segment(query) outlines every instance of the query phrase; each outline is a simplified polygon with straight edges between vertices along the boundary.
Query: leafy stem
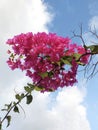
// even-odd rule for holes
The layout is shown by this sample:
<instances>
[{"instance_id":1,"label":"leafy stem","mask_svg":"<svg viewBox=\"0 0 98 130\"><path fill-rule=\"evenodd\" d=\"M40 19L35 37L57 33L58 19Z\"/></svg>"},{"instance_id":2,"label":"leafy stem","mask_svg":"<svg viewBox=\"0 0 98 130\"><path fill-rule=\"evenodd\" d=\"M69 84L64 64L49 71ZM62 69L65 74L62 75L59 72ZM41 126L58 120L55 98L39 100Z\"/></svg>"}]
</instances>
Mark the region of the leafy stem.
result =
<instances>
[{"instance_id":1,"label":"leafy stem","mask_svg":"<svg viewBox=\"0 0 98 130\"><path fill-rule=\"evenodd\" d=\"M34 89L35 89L35 85L33 85L29 83L28 82L27 86L24 87L25 93L17 94L16 93L15 97L17 100L17 102L12 102L9 104L5 104L5 108L3 109L2 110L2 111L6 111L7 112L5 116L1 119L0 124L0 130L2 130L2 125L5 120L7 120L7 128L10 124L11 120L11 115L9 115L12 110L15 112L19 113L19 109L18 106L20 106L20 102L25 98L26 98L26 104L30 104L32 102L33 98L33 96L31 94Z\"/></svg>"}]
</instances>

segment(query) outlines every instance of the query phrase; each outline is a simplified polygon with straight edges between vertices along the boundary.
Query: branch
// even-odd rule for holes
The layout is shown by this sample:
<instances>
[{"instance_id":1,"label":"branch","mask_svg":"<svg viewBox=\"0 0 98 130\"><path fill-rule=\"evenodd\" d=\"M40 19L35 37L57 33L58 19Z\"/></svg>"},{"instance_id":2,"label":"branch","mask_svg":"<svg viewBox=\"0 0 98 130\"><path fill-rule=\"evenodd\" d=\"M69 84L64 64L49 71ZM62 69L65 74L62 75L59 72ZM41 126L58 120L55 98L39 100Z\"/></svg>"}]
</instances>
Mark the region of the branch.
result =
<instances>
[{"instance_id":1,"label":"branch","mask_svg":"<svg viewBox=\"0 0 98 130\"><path fill-rule=\"evenodd\" d=\"M76 37L81 39L82 42L84 47L84 49L86 44L83 37L83 28L81 23L80 28L80 34L77 34L73 31L72 30L73 36L72 38Z\"/></svg>"},{"instance_id":2,"label":"branch","mask_svg":"<svg viewBox=\"0 0 98 130\"><path fill-rule=\"evenodd\" d=\"M98 35L96 31L96 30L95 26L93 32L90 28L90 33L93 34L97 39L98 37Z\"/></svg>"},{"instance_id":3,"label":"branch","mask_svg":"<svg viewBox=\"0 0 98 130\"><path fill-rule=\"evenodd\" d=\"M85 76L89 71L91 72L89 76L87 77L89 78L93 77L96 73L97 74L98 71L96 71L98 63L98 59L97 62L96 60L94 61L94 55L97 55L98 53L98 44L95 44L93 41L94 45L88 46L87 46L85 41L83 37L83 33L82 24L80 27L80 33L78 34L77 35L74 31L73 34L73 38L78 37L76 38L80 38L86 51L86 53L80 56L80 57L77 61L77 62L80 61L80 60L83 56L90 55L90 59L87 65L85 66L84 71L85 75L84 73ZM92 34L98 39L98 35L96 31L96 29L93 30L95 31L90 30L89 32ZM87 50L90 50L90 52L87 52ZM95 63L92 63L92 61L96 62Z\"/></svg>"}]
</instances>

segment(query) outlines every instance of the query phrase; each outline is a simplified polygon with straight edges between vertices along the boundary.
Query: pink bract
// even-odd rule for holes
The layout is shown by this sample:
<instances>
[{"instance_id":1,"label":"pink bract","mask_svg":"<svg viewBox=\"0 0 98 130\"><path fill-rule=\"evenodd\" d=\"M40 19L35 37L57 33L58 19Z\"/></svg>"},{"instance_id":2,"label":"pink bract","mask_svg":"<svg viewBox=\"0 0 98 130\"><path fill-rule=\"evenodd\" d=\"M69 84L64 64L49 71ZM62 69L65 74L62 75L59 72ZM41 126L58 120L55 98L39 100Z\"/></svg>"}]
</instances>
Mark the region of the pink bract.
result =
<instances>
[{"instance_id":1,"label":"pink bract","mask_svg":"<svg viewBox=\"0 0 98 130\"><path fill-rule=\"evenodd\" d=\"M7 62L10 68L13 70L17 68L21 69L22 71L26 71L26 76L28 76L33 80L31 81L39 87L43 88L42 92L43 91L47 91L56 90L58 87L71 86L76 82L77 82L76 77L78 65L74 56L74 54L79 54L81 55L85 53L85 49L81 46L79 46L76 44L72 44L70 38L67 37L65 38L52 33L47 34L45 32L34 34L31 32L24 34L23 33L19 35L18 35L11 39L8 39L7 44L8 44L12 47L12 51L8 49L8 53L10 56ZM84 56L85 57L81 58L81 62L85 64L88 60L88 57ZM69 65L70 66L69 68L65 65Z\"/></svg>"}]
</instances>

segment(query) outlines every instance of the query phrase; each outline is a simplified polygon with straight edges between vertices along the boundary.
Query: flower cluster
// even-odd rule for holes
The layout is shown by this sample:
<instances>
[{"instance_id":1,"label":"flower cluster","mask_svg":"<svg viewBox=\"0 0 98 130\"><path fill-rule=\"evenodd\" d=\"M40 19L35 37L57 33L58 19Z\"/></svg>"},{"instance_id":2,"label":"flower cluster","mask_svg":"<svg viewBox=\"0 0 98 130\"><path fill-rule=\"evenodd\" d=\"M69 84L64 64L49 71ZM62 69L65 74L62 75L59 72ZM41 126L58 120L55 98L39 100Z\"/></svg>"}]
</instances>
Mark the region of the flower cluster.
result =
<instances>
[{"instance_id":1,"label":"flower cluster","mask_svg":"<svg viewBox=\"0 0 98 130\"><path fill-rule=\"evenodd\" d=\"M68 37L64 38L56 35L57 34L50 33L48 34L44 32L40 33L34 34L31 32L24 34L23 33L19 35L18 35L11 39L8 39L7 44L11 45L12 49L13 50L8 50L8 52L10 56L7 62L10 68L13 70L17 68L21 69L22 71L26 71L26 75L30 77L35 85L43 91L53 91L57 89L58 87L71 86L76 82L77 82L76 78L77 70L79 63L86 64L88 60L88 57L86 56L80 58L81 54L82 55L87 52L85 50L82 46L78 46L77 44L72 44L70 39ZM77 62L79 58L81 59Z\"/></svg>"}]
</instances>

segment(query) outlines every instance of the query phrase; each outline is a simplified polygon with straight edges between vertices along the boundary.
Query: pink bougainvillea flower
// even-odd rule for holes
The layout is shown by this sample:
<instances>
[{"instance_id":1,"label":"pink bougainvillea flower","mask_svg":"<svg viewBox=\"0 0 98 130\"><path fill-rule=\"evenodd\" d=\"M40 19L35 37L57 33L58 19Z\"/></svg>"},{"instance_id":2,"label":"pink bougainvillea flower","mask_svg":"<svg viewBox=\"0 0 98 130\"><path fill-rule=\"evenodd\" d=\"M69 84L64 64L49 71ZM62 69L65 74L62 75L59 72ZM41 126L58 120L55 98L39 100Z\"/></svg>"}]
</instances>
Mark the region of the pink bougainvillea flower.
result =
<instances>
[{"instance_id":1,"label":"pink bougainvillea flower","mask_svg":"<svg viewBox=\"0 0 98 130\"><path fill-rule=\"evenodd\" d=\"M77 70L79 63L77 62L78 60L79 59L82 64L86 64L88 60L88 56L84 56L80 58L80 56L87 52L86 51L82 46L78 46L77 44L72 44L70 38L67 37L65 38L52 33L47 34L45 32L34 34L31 32L24 34L23 33L19 35L15 36L11 39L8 39L7 44L9 44L12 48L12 50L8 50L8 53L10 56L7 62L10 68L13 70L17 68L21 69L22 71L26 71L26 76L29 76L32 80L33 84L37 85L40 88L42 88L41 91L49 91L56 90L58 87L71 86L76 82L77 82L76 78ZM68 65L69 67L69 68L67 67Z\"/></svg>"}]
</instances>

